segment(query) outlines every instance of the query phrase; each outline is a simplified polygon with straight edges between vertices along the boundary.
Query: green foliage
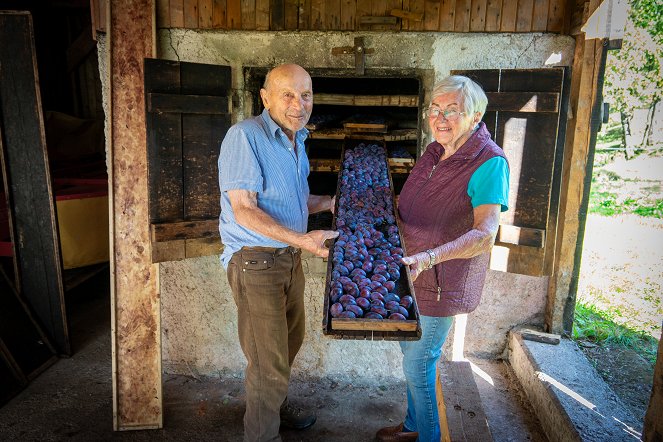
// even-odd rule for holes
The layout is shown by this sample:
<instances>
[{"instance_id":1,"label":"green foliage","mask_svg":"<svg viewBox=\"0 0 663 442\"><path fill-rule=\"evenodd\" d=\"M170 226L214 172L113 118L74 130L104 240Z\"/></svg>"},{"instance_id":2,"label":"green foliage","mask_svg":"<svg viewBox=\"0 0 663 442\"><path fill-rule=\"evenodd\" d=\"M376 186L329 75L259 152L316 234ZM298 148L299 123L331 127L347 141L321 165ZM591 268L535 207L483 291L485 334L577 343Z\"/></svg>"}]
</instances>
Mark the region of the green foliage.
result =
<instances>
[{"instance_id":1,"label":"green foliage","mask_svg":"<svg viewBox=\"0 0 663 442\"><path fill-rule=\"evenodd\" d=\"M593 305L580 302L576 303L574 323L572 334L573 339L577 341L589 341L599 345L617 345L629 348L646 358L653 365L656 359L658 341L647 334L616 323L615 319L621 316L620 311L601 311Z\"/></svg>"},{"instance_id":2,"label":"green foliage","mask_svg":"<svg viewBox=\"0 0 663 442\"><path fill-rule=\"evenodd\" d=\"M611 102L615 108L627 117L632 116L632 110L636 108L648 108L661 100L663 87L663 77L660 70L663 65L663 5L660 0L631 0L631 7L625 30L622 47L616 54L610 53L606 67L605 88L607 100Z\"/></svg>"},{"instance_id":3,"label":"green foliage","mask_svg":"<svg viewBox=\"0 0 663 442\"><path fill-rule=\"evenodd\" d=\"M589 200L589 212L605 216L611 216L621 214L633 213L644 217L663 218L663 199L656 199L652 201L646 201L639 199L629 198L619 201L616 194L606 191L595 191L591 190Z\"/></svg>"}]
</instances>

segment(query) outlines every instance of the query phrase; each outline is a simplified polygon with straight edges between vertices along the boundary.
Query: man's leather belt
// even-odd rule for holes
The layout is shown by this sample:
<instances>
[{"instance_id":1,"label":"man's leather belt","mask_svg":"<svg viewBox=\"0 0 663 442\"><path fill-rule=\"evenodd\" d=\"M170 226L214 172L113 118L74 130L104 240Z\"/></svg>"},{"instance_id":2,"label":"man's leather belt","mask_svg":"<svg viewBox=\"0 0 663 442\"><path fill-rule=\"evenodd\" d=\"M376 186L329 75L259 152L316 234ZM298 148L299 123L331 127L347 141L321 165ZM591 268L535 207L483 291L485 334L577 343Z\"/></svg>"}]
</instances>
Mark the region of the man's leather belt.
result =
<instances>
[{"instance_id":1,"label":"man's leather belt","mask_svg":"<svg viewBox=\"0 0 663 442\"><path fill-rule=\"evenodd\" d=\"M282 255L288 253L296 254L301 252L301 249L289 246L282 248L262 247L258 246L252 247L245 246L240 250L263 252L273 254L273 256L277 257Z\"/></svg>"}]
</instances>

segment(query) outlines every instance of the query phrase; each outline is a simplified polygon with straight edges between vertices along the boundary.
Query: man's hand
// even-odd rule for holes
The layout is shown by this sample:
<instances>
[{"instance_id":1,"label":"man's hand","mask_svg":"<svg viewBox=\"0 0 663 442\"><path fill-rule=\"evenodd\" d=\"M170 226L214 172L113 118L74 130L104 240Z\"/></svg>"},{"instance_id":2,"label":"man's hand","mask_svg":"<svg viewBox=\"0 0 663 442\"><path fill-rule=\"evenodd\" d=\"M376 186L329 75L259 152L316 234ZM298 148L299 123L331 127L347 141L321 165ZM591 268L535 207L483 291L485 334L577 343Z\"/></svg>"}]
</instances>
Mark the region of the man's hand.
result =
<instances>
[{"instance_id":1,"label":"man's hand","mask_svg":"<svg viewBox=\"0 0 663 442\"><path fill-rule=\"evenodd\" d=\"M336 238L339 234L339 232L335 231L313 230L304 235L304 240L301 246L302 249L309 251L320 257L326 258L329 254L329 250L324 244L326 240Z\"/></svg>"}]
</instances>

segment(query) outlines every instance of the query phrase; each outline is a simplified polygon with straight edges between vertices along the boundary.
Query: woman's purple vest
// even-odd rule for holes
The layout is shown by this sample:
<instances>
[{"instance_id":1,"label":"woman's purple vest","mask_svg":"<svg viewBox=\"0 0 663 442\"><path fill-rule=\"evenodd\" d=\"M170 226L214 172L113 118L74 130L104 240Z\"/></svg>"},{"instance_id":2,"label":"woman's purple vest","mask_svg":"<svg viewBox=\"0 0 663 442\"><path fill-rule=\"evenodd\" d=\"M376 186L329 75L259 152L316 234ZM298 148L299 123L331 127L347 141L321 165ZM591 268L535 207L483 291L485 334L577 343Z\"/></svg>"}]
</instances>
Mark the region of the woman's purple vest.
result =
<instances>
[{"instance_id":1,"label":"woman's purple vest","mask_svg":"<svg viewBox=\"0 0 663 442\"><path fill-rule=\"evenodd\" d=\"M398 208L407 255L412 255L454 240L472 229L474 217L470 198L467 193L469 180L476 169L489 159L498 156L504 157L503 150L492 141L485 125L482 121L479 128L456 153L444 161L439 161L445 149L436 141L430 144L411 172L400 194ZM479 305L490 256L488 252L469 259L456 259L443 262L421 273L414 283L416 297L420 313L426 316L451 316L472 311Z\"/></svg>"}]
</instances>

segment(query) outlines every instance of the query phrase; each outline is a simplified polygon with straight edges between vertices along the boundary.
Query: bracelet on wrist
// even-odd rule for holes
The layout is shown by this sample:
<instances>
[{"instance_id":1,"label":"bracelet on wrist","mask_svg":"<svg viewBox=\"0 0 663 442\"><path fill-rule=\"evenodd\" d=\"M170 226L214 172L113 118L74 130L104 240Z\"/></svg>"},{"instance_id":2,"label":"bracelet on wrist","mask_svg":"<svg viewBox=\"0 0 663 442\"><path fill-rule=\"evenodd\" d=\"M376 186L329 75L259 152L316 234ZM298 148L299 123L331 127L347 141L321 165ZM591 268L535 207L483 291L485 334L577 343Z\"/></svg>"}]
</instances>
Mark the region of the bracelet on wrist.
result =
<instances>
[{"instance_id":1,"label":"bracelet on wrist","mask_svg":"<svg viewBox=\"0 0 663 442\"><path fill-rule=\"evenodd\" d=\"M436 257L435 254L432 249L427 249L426 252L429 256L429 260L426 270L430 269L435 265L435 261Z\"/></svg>"}]
</instances>

